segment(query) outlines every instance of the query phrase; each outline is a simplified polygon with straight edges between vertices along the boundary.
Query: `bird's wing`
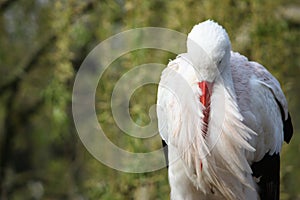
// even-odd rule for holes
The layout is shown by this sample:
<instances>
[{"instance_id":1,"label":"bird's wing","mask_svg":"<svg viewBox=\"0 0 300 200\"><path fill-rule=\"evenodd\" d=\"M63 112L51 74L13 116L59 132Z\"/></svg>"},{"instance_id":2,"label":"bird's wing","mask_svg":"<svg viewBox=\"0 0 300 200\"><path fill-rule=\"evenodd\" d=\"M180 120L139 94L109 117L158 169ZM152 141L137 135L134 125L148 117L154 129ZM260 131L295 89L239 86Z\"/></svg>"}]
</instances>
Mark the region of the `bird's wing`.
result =
<instances>
[{"instance_id":1,"label":"bird's wing","mask_svg":"<svg viewBox=\"0 0 300 200\"><path fill-rule=\"evenodd\" d=\"M184 96L184 88L188 89L185 91L190 91L190 85L191 81L190 78L193 77L193 68L185 63L179 56L178 58L170 62L167 67L163 70L158 88L157 101L157 109L158 127L159 131L162 141L167 166L169 166L168 146L172 141L174 144L174 136L178 135L182 125L181 119L183 106L182 105L182 100Z\"/></svg>"},{"instance_id":2,"label":"bird's wing","mask_svg":"<svg viewBox=\"0 0 300 200\"><path fill-rule=\"evenodd\" d=\"M239 106L245 119L245 124L258 133L262 143L260 147L259 142L254 140L252 145L256 148L256 155L260 152L265 153L269 150L271 154L280 152L283 140L288 142L292 135L292 126L288 111L287 101L276 78L261 65L255 62L249 62L247 58L237 53L232 53L232 57L231 59L233 80L235 84L235 89ZM262 159L263 155L259 155L259 159Z\"/></svg>"},{"instance_id":3,"label":"bird's wing","mask_svg":"<svg viewBox=\"0 0 300 200\"><path fill-rule=\"evenodd\" d=\"M258 88L254 89L257 91L259 89L262 93L261 97L266 99L260 103L266 103L260 113L263 117L262 111L269 115L264 118L268 117L269 118L261 121L272 125L273 131L269 126L265 126L264 132L265 132L268 138L264 140L273 142L273 146L270 142L265 142L266 146L271 149L264 149L268 151L261 161L259 161L252 164L253 175L256 177L260 177L260 180L258 184L260 188L260 193L261 199L279 199L280 175L280 155L279 155L283 141L289 142L293 134L293 128L290 116L288 112L288 107L286 99L281 89L279 82L261 65L255 62L250 62L255 75L256 75L256 82L258 82L253 84Z\"/></svg>"},{"instance_id":4,"label":"bird's wing","mask_svg":"<svg viewBox=\"0 0 300 200\"><path fill-rule=\"evenodd\" d=\"M157 101L157 106L158 126L160 134L163 139L168 145L171 139L178 135L182 125L182 113L185 113L187 107L194 104L188 101L196 100L199 95L194 94L196 89L198 92L197 83L197 79L193 67L180 57L178 57L173 61L171 61L162 73L160 81L158 88ZM201 115L201 108L191 108L195 110Z\"/></svg>"},{"instance_id":5,"label":"bird's wing","mask_svg":"<svg viewBox=\"0 0 300 200\"><path fill-rule=\"evenodd\" d=\"M279 190L280 158L279 154L283 141L289 142L293 132L291 120L288 111L287 102L279 83L263 66L255 62L250 62L244 57L237 53L232 53L232 63L239 63L237 64L233 64L233 78L236 84L235 85L238 98L238 102L246 121L244 122L255 131L259 135L251 141L256 150L253 154L248 155L248 160L252 163L251 167L253 172L253 176L259 178L260 195L262 199L279 199Z\"/></svg>"},{"instance_id":6,"label":"bird's wing","mask_svg":"<svg viewBox=\"0 0 300 200\"><path fill-rule=\"evenodd\" d=\"M272 93L276 101L281 113L282 123L283 121L284 141L288 142L289 143L292 137L293 133L293 128L291 119L290 115L288 111L288 106L287 101L279 83L275 77L261 65L255 62L250 62L254 69L255 69L254 72L260 83L261 84L268 88Z\"/></svg>"},{"instance_id":7,"label":"bird's wing","mask_svg":"<svg viewBox=\"0 0 300 200\"><path fill-rule=\"evenodd\" d=\"M194 68L189 64L187 60L180 55L175 60L171 61L162 73L160 82L158 87L157 104L157 112L159 133L164 141L167 145L171 144L177 147L180 155L186 158L186 160L191 160L195 152L191 153L190 151L197 151L193 148L189 148L195 143L196 137L202 137L201 132L200 120L203 116L202 111L202 105L199 101L199 95L198 80L195 74ZM199 146L206 146L199 141ZM184 134L180 134L181 131ZM204 142L203 139L200 141Z\"/></svg>"},{"instance_id":8,"label":"bird's wing","mask_svg":"<svg viewBox=\"0 0 300 200\"><path fill-rule=\"evenodd\" d=\"M176 68L176 64L174 63L175 64L170 63L167 67L167 68L163 70L158 88L157 99L157 107L158 127L161 138L165 141L166 145L167 144L169 143L169 133L179 129L180 123L180 116L175 114L172 118L172 114L175 112L179 112L177 109L178 108L175 94L173 93L174 87L172 83L173 82L172 77L173 77L177 74ZM174 121L170 121L170 116L173 120Z\"/></svg>"},{"instance_id":9,"label":"bird's wing","mask_svg":"<svg viewBox=\"0 0 300 200\"><path fill-rule=\"evenodd\" d=\"M158 127L159 132L162 139L162 143L166 162L167 168L169 165L168 148L168 144L169 132L172 127L168 119L169 116L168 116L167 111L169 110L170 104L172 104L176 103L175 99L173 97L172 92L168 88L168 84L170 77L174 72L171 66L169 65L162 73L160 82L158 88L157 99L157 103L156 107L157 111ZM179 125L179 121L178 117L180 116L175 116L174 122L177 122L177 126L180 126ZM178 129L178 127L173 127L176 129ZM172 114L173 113L169 113L169 115ZM176 123L172 123L175 124L176 126Z\"/></svg>"}]
</instances>

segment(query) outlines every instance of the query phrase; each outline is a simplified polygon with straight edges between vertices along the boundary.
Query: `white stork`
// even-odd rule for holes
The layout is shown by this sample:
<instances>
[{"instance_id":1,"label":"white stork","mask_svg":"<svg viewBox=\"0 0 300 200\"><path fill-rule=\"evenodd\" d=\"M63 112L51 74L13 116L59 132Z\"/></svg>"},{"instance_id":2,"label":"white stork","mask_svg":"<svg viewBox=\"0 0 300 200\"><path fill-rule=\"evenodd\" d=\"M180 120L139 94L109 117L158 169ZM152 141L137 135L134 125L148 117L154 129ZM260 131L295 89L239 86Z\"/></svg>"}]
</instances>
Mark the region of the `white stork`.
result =
<instances>
[{"instance_id":1,"label":"white stork","mask_svg":"<svg viewBox=\"0 0 300 200\"><path fill-rule=\"evenodd\" d=\"M178 55L176 59L170 62L162 74L158 89L157 110L159 131L164 143L169 166L168 173L171 192L171 199L176 200L211 199L241 199L279 199L279 174L280 164L279 155L284 140L289 143L293 133L293 129L286 100L279 83L262 65L251 61L238 53L232 52L229 38L225 30L219 25L210 19L193 27L192 31L188 34L187 45L187 53Z\"/></svg>"}]
</instances>

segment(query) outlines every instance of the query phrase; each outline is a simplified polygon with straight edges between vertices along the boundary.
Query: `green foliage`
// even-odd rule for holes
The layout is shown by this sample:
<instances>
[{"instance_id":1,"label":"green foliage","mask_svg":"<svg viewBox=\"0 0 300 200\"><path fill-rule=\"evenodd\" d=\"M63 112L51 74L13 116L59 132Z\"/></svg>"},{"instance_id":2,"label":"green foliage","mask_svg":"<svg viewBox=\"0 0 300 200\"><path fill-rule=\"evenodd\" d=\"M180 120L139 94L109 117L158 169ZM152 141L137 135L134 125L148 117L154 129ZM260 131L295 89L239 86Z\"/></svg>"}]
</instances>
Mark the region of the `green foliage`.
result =
<instances>
[{"instance_id":1,"label":"green foliage","mask_svg":"<svg viewBox=\"0 0 300 200\"><path fill-rule=\"evenodd\" d=\"M281 199L300 199L298 187L300 179L299 136L300 87L297 80L300 73L299 56L300 22L299 15L293 16L286 11L290 8L300 9L299 1L294 0L254 1L246 0L234 1L230 0L172 1L155 0L151 1L123 0L102 1L56 0L3 0L0 4L0 72L1 76L0 83L0 199L127 199L169 199L169 189L166 168L150 173L134 174L119 172L100 163L88 153L77 135L72 118L71 101L73 82L80 65L89 52L100 42L119 32L134 28L152 26L165 27L185 33L189 32L193 25L209 18L217 21L227 29L231 39L233 50L241 52L252 60L258 61L267 67L280 81L288 99L295 128L295 135L291 143L283 146L281 170ZM134 138L122 133L113 118L111 110L111 93L122 75L139 65L153 62L166 64L177 55L171 53L152 49L143 49L127 53L114 61L104 73L98 85L96 97L96 108L98 120L110 140L122 149L132 152L147 152L161 148L159 136L147 139ZM138 88L132 95L130 101L130 114L134 122L141 126L149 125L151 118L149 111L156 100L157 87L154 83Z\"/></svg>"}]
</instances>

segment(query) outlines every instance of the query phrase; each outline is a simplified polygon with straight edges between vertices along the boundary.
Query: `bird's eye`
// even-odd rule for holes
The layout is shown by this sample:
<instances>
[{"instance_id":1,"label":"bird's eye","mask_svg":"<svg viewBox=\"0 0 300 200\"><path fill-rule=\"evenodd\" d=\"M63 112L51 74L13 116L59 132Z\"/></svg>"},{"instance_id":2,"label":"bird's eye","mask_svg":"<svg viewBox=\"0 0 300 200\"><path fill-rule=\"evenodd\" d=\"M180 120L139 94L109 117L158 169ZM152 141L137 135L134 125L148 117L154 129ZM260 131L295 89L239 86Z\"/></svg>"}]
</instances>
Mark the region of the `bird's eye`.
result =
<instances>
[{"instance_id":1,"label":"bird's eye","mask_svg":"<svg viewBox=\"0 0 300 200\"><path fill-rule=\"evenodd\" d=\"M221 59L219 62L218 60L218 65L220 65L222 61Z\"/></svg>"}]
</instances>

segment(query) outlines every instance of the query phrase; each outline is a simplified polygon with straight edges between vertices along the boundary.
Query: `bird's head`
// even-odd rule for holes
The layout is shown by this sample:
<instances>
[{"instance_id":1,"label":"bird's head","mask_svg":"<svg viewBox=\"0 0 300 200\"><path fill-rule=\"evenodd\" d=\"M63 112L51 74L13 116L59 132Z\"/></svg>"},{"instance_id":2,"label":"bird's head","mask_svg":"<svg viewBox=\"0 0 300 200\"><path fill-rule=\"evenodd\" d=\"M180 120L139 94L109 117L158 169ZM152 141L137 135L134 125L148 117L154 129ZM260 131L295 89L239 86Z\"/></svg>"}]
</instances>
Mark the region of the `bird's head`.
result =
<instances>
[{"instance_id":1,"label":"bird's head","mask_svg":"<svg viewBox=\"0 0 300 200\"><path fill-rule=\"evenodd\" d=\"M199 82L206 81L204 82L212 83L218 75L219 75L223 72L225 67L229 66L230 60L230 56L231 46L229 38L227 33L224 28L215 22L210 20L208 20L194 26L190 33L188 34L187 45L187 53L194 68L195 68Z\"/></svg>"},{"instance_id":2,"label":"bird's head","mask_svg":"<svg viewBox=\"0 0 300 200\"><path fill-rule=\"evenodd\" d=\"M222 75L230 66L230 56L231 46L230 41L228 35L224 29L220 25L210 20L195 25L191 31L188 35L187 44L187 56L195 70L198 80L198 84L201 91L200 101L205 108L203 121L208 125L210 99L214 83L217 77ZM207 132L207 128L203 131L205 136Z\"/></svg>"}]
</instances>

